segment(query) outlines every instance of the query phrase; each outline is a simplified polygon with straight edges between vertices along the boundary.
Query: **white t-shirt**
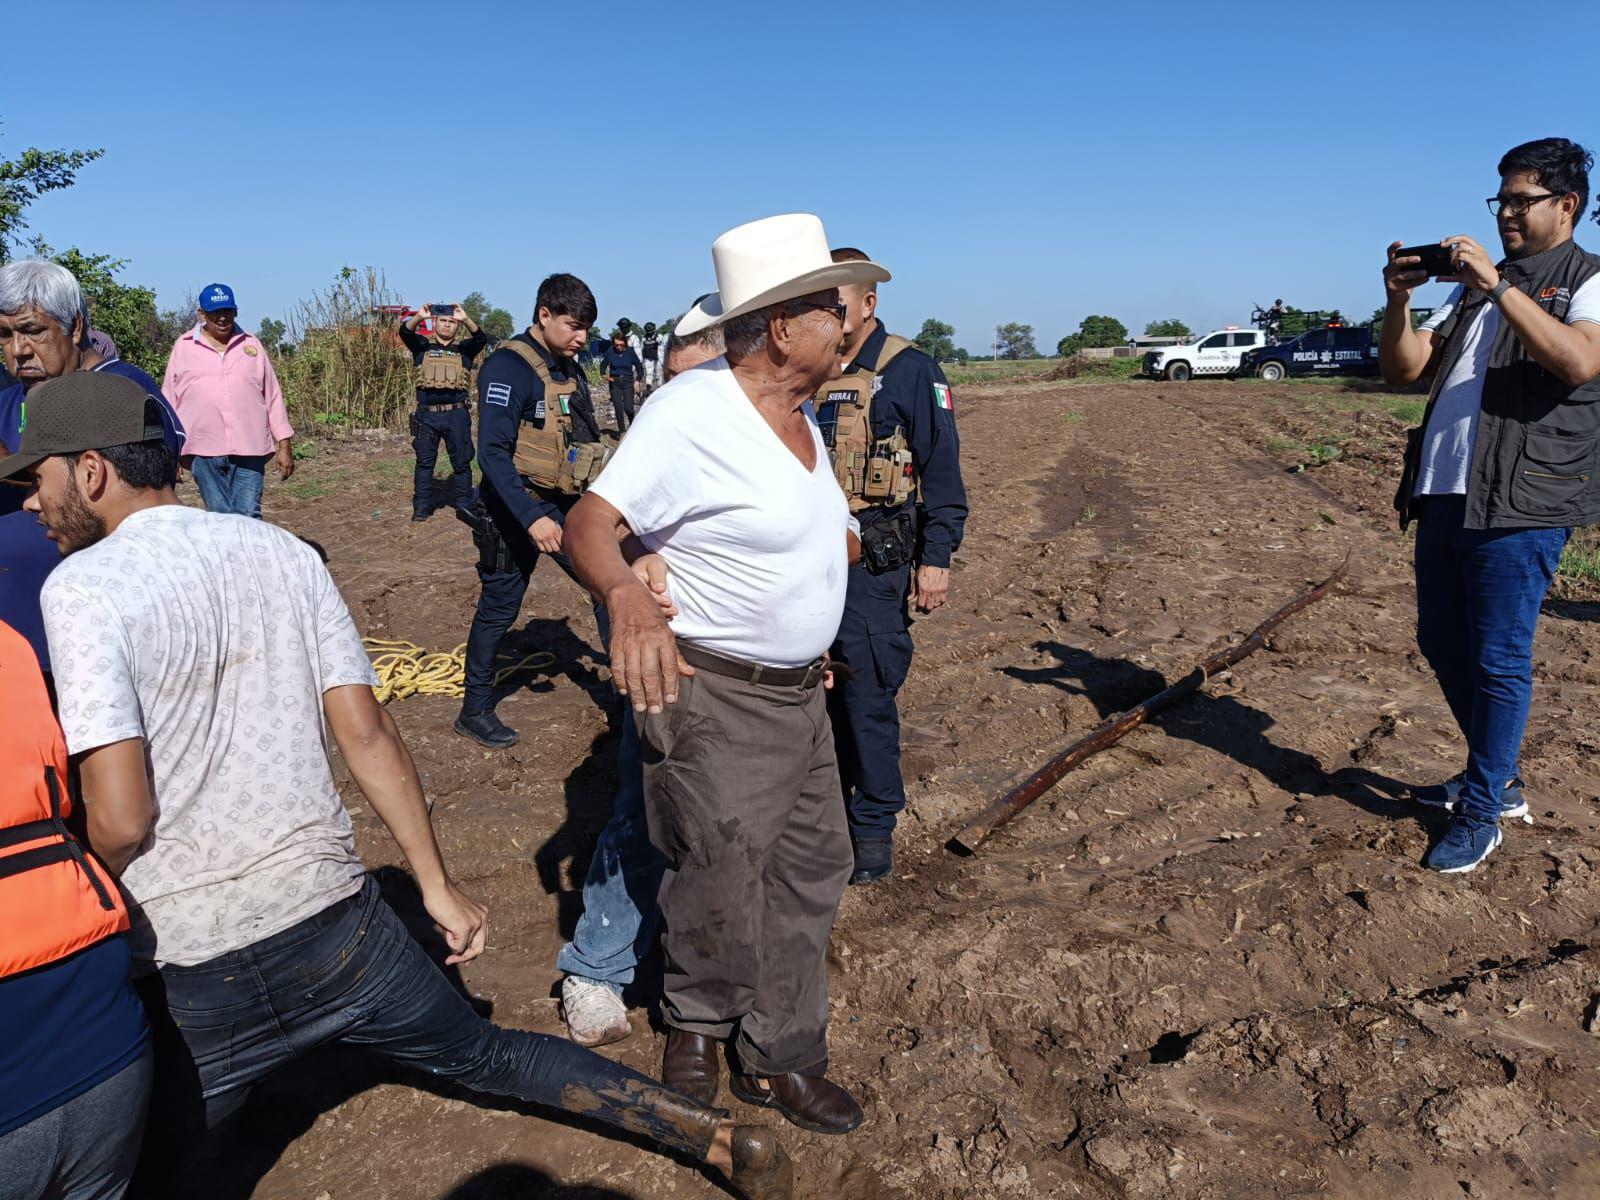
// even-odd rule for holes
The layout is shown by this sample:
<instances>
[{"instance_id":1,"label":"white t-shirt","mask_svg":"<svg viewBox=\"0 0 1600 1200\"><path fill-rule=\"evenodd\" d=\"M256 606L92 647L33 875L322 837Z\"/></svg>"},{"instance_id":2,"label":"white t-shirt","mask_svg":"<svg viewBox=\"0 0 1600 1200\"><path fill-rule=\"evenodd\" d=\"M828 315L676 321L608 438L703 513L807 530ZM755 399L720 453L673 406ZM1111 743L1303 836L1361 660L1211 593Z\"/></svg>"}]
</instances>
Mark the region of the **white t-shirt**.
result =
<instances>
[{"instance_id":1,"label":"white t-shirt","mask_svg":"<svg viewBox=\"0 0 1600 1200\"><path fill-rule=\"evenodd\" d=\"M1479 306L1461 334L1463 347L1441 388L1424 435L1416 495L1465 495L1484 383L1490 356L1503 319L1500 307L1487 302ZM1600 275L1581 285L1571 299L1565 323L1600 322ZM1419 328L1430 332L1439 327L1461 303L1464 288L1456 286L1443 307L1436 309Z\"/></svg>"},{"instance_id":2,"label":"white t-shirt","mask_svg":"<svg viewBox=\"0 0 1600 1200\"><path fill-rule=\"evenodd\" d=\"M743 391L724 357L681 375L653 394L591 490L618 509L647 548L661 554L669 566L671 595L680 612L671 624L676 636L716 654L771 666L792 667L813 662L834 641L842 616L848 575L846 541L850 513L814 419L809 422L817 461L809 471L773 431Z\"/></svg>"},{"instance_id":3,"label":"white t-shirt","mask_svg":"<svg viewBox=\"0 0 1600 1200\"><path fill-rule=\"evenodd\" d=\"M107 538L66 558L47 579L41 598L67 745L73 754L132 738L145 738L157 813L151 833L121 878L139 910L133 915L135 957L158 964L193 965L261 940L358 891L364 878L350 822L332 779L321 702L323 692L336 686L377 682L348 610L316 552L283 529L254 519L169 505L134 512Z\"/></svg>"}]
</instances>

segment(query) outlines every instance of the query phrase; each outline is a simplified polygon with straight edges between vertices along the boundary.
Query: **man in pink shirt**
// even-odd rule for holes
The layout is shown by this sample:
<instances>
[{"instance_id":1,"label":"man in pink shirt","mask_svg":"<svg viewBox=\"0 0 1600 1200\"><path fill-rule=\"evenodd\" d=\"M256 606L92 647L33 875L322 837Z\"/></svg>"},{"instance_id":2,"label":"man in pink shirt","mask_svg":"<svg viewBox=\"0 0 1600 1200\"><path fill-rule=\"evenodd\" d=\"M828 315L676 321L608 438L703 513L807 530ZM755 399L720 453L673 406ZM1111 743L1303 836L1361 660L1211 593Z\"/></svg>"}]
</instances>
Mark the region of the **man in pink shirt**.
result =
<instances>
[{"instance_id":1,"label":"man in pink shirt","mask_svg":"<svg viewBox=\"0 0 1600 1200\"><path fill-rule=\"evenodd\" d=\"M198 325L177 340L170 355L162 390L179 414L187 431L186 456L193 456L189 465L207 510L259 518L266 463L275 456L280 479L287 479L294 470L292 435L282 391L270 360L258 339L236 327L237 306L231 287L215 282L201 290Z\"/></svg>"}]
</instances>

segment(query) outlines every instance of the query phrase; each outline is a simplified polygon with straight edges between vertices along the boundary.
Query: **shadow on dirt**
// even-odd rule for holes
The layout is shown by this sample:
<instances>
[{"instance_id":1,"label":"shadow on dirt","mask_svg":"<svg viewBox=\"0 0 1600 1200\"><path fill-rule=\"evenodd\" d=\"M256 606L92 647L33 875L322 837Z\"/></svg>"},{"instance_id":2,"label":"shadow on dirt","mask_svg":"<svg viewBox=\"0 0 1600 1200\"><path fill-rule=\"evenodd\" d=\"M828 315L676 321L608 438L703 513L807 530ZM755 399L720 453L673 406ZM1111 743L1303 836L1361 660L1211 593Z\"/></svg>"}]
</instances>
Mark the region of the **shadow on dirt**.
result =
<instances>
[{"instance_id":1,"label":"shadow on dirt","mask_svg":"<svg viewBox=\"0 0 1600 1200\"><path fill-rule=\"evenodd\" d=\"M611 685L591 664L604 662L606 656L572 630L570 618L535 618L506 634L500 644L498 665L502 670L533 654L544 653L553 656L554 662L547 666L533 665L510 675L496 685L492 696L495 705L522 689L536 694L554 691L554 678L564 676L594 699L597 706L609 715L615 707L616 695Z\"/></svg>"},{"instance_id":2,"label":"shadow on dirt","mask_svg":"<svg viewBox=\"0 0 1600 1200\"><path fill-rule=\"evenodd\" d=\"M1287 793L1336 797L1386 819L1411 819L1426 829L1434 826L1406 799L1410 785L1354 764L1328 773L1315 757L1303 751L1277 745L1266 735L1277 723L1273 717L1232 697L1201 692L1182 700L1149 722L1169 736L1207 747L1256 772ZM1157 671L1124 660L1103 659L1083 649L1053 641L1036 642L1035 649L1056 656L1057 665L1040 668L1001 667L1002 673L1027 683L1044 684L1087 698L1104 718L1126 710L1168 688L1171 681Z\"/></svg>"},{"instance_id":3,"label":"shadow on dirt","mask_svg":"<svg viewBox=\"0 0 1600 1200\"><path fill-rule=\"evenodd\" d=\"M439 1200L636 1200L629 1193L592 1185L564 1186L545 1172L530 1165L519 1163L502 1163L481 1171L441 1196Z\"/></svg>"}]
</instances>

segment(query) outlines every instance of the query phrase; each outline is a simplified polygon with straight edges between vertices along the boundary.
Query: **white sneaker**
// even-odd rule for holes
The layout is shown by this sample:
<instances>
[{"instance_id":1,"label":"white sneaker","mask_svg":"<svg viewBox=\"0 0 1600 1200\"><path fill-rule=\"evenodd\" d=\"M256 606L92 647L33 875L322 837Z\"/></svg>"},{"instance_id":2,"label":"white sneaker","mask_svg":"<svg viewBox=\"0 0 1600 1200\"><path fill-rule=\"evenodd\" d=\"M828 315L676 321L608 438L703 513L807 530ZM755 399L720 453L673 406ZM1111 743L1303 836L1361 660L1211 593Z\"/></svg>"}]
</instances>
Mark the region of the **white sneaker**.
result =
<instances>
[{"instance_id":1,"label":"white sneaker","mask_svg":"<svg viewBox=\"0 0 1600 1200\"><path fill-rule=\"evenodd\" d=\"M607 985L569 974L563 981L561 995L562 1009L571 1040L582 1046L593 1047L620 1041L631 1035L631 1026L620 994Z\"/></svg>"}]
</instances>

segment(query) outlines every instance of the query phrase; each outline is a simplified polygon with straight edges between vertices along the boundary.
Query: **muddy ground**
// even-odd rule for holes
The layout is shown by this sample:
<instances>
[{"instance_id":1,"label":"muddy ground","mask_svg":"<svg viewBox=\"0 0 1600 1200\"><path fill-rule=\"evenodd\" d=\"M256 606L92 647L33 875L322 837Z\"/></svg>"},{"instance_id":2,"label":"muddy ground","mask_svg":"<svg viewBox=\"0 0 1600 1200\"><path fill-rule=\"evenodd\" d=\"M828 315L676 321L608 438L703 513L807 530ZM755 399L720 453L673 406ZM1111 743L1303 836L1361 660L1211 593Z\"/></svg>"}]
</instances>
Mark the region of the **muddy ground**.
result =
<instances>
[{"instance_id":1,"label":"muddy ground","mask_svg":"<svg viewBox=\"0 0 1600 1200\"><path fill-rule=\"evenodd\" d=\"M961 1197L1586 1197L1600 1194L1600 1043L1587 1032L1600 988L1600 772L1595 765L1600 603L1576 591L1548 603L1537 645L1535 704L1523 761L1534 814L1475 875L1442 878L1418 867L1438 824L1404 799L1409 784L1441 780L1462 766L1464 747L1414 646L1408 547L1388 512L1406 398L1313 384L1090 382L1017 381L957 391L972 514L948 609L916 623L917 659L903 698L909 809L894 880L846 895L831 951L833 1073L865 1101L867 1126L843 1139L786 1131L809 1197L939 1200ZM615 778L594 620L573 584L542 565L525 606L521 644L557 656L501 706L522 743L491 755L452 734L452 701L416 698L392 706L428 784L445 853L460 882L491 909L490 948L464 980L500 1022L557 1033L554 956L575 920L579 884ZM421 1078L334 1051L274 1079L208 1152L197 1196L287 1198L707 1197L724 1194L709 1179L628 1143L509 1107L481 1108ZM377 438L320 445L290 485L268 488L269 517L321 543L364 632L448 649L464 639L476 593L468 535L446 512L412 526L405 442ZM1336 566L1349 553L1349 585L1290 623L1233 673L1079 770L970 859L944 848L963 820L1100 719L1156 691ZM653 1072L663 1039L640 1009L634 1038L606 1051ZM351 790L364 856L375 869L397 864L394 847ZM384 872L403 902L405 875Z\"/></svg>"}]
</instances>

